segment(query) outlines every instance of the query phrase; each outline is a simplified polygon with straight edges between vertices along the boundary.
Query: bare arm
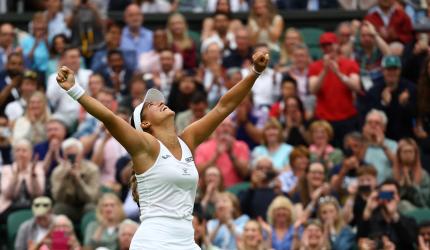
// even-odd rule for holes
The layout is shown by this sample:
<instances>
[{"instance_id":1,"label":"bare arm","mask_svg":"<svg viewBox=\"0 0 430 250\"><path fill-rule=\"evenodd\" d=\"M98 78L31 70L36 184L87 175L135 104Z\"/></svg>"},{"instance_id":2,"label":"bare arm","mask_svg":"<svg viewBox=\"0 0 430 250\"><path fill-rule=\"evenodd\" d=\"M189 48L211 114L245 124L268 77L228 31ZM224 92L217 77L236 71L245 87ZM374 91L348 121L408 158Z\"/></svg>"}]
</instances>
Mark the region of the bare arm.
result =
<instances>
[{"instance_id":1,"label":"bare arm","mask_svg":"<svg viewBox=\"0 0 430 250\"><path fill-rule=\"evenodd\" d=\"M325 67L318 76L311 76L309 79L309 90L311 94L317 94L322 86L323 80L325 77L327 73L327 69Z\"/></svg>"},{"instance_id":2,"label":"bare arm","mask_svg":"<svg viewBox=\"0 0 430 250\"><path fill-rule=\"evenodd\" d=\"M216 106L206 115L201 119L188 126L184 131L181 136L187 143L189 147L193 150L202 142L212 134L215 129L242 101L250 91L258 76L255 72L251 71L250 74L237 84L224 95L221 98ZM266 67L269 61L268 51L257 51L253 56L255 70L262 72Z\"/></svg>"},{"instance_id":3,"label":"bare arm","mask_svg":"<svg viewBox=\"0 0 430 250\"><path fill-rule=\"evenodd\" d=\"M279 16L275 16L275 21L273 25L269 28L269 34L271 41L276 42L278 41L282 33L284 25L284 23L281 17Z\"/></svg>"},{"instance_id":4,"label":"bare arm","mask_svg":"<svg viewBox=\"0 0 430 250\"><path fill-rule=\"evenodd\" d=\"M12 80L11 84L6 85L0 93L0 105L2 105L4 104L11 93L11 92L13 89L13 88L17 87L21 80L20 77L14 77Z\"/></svg>"}]
</instances>

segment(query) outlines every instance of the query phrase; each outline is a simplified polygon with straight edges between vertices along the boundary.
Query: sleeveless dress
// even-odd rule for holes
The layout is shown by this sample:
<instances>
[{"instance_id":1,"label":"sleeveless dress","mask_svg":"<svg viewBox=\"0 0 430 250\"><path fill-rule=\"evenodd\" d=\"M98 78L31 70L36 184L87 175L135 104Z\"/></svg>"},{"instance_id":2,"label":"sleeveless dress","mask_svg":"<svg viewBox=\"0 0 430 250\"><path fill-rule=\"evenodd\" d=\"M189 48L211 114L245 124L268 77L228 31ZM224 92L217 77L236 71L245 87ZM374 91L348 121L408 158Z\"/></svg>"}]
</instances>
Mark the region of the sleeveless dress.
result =
<instances>
[{"instance_id":1,"label":"sleeveless dress","mask_svg":"<svg viewBox=\"0 0 430 250\"><path fill-rule=\"evenodd\" d=\"M174 155L159 140L160 148L160 152L154 164L146 172L136 175L141 216L140 217L141 223L132 240L130 250L168 250L172 249L191 250L197 250L201 248L194 242L194 230L192 224L194 202L196 194L198 179L198 174L191 151L185 143L179 138L182 154L181 160L176 159Z\"/></svg>"}]
</instances>

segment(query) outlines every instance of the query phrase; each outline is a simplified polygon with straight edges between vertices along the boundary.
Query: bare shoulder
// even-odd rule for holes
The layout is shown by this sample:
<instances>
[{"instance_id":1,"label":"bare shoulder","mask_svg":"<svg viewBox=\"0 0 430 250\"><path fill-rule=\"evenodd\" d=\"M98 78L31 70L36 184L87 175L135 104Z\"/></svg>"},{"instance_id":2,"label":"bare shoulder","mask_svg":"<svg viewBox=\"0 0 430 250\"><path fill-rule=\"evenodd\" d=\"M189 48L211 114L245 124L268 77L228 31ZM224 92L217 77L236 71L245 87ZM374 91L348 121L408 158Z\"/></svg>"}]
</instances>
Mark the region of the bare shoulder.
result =
<instances>
[{"instance_id":1,"label":"bare shoulder","mask_svg":"<svg viewBox=\"0 0 430 250\"><path fill-rule=\"evenodd\" d=\"M155 162L157 158L160 151L160 145L158 141L155 137L148 133L144 132L139 132L138 135L145 144L140 151L136 154L132 156L133 168L136 173L137 174L141 174L147 171Z\"/></svg>"}]
</instances>

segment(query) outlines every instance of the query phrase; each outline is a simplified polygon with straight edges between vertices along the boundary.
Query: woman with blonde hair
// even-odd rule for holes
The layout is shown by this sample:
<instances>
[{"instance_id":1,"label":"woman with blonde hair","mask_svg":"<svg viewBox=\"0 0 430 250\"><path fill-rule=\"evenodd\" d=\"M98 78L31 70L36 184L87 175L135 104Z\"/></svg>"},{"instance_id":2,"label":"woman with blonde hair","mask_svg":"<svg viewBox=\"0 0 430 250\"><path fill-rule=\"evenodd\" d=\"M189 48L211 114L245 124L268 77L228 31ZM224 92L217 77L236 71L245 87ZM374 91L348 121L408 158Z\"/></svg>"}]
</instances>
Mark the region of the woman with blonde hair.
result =
<instances>
[{"instance_id":1,"label":"woman with blonde hair","mask_svg":"<svg viewBox=\"0 0 430 250\"><path fill-rule=\"evenodd\" d=\"M270 0L255 0L252 7L248 21L248 26L251 32L251 39L253 44L262 43L267 44L270 50L279 51L279 46L278 42L283 30L284 24L283 18L277 13L275 8Z\"/></svg>"},{"instance_id":2,"label":"woman with blonde hair","mask_svg":"<svg viewBox=\"0 0 430 250\"><path fill-rule=\"evenodd\" d=\"M286 29L283 42L281 45L280 58L279 64L282 66L287 66L291 64L294 50L298 45L303 43L303 38L300 32L296 28L292 27Z\"/></svg>"},{"instance_id":3,"label":"woman with blonde hair","mask_svg":"<svg viewBox=\"0 0 430 250\"><path fill-rule=\"evenodd\" d=\"M167 26L168 42L173 52L181 54L183 59L183 65L184 69L192 69L197 67L197 58L196 45L194 41L190 37L188 31L188 26L185 17L179 13L175 13L170 15L167 22Z\"/></svg>"},{"instance_id":4,"label":"woman with blonde hair","mask_svg":"<svg viewBox=\"0 0 430 250\"><path fill-rule=\"evenodd\" d=\"M238 243L238 250L268 250L272 249L271 246L270 239L264 239L263 234L263 230L264 230L262 226L258 221L254 220L250 220L245 224L242 238Z\"/></svg>"},{"instance_id":5,"label":"woman with blonde hair","mask_svg":"<svg viewBox=\"0 0 430 250\"><path fill-rule=\"evenodd\" d=\"M241 213L239 201L235 195L231 193L227 192L219 193L215 206L215 218L208 221L207 225L207 229L210 241L213 245L222 249L236 249L236 242L242 235L245 223L250 219L246 214L241 215Z\"/></svg>"},{"instance_id":6,"label":"woman with blonde hair","mask_svg":"<svg viewBox=\"0 0 430 250\"><path fill-rule=\"evenodd\" d=\"M47 138L45 124L50 116L50 113L47 99L44 93L40 91L37 91L30 96L25 112L25 115L21 117L16 120L13 126L12 137L13 141L21 139L26 139L30 141L33 145L45 141Z\"/></svg>"},{"instance_id":7,"label":"woman with blonde hair","mask_svg":"<svg viewBox=\"0 0 430 250\"><path fill-rule=\"evenodd\" d=\"M327 238L327 241L330 242L332 250L349 250L354 249L355 235L349 225L344 222L341 208L336 198L332 196L324 196L319 199L318 217L324 226L324 232Z\"/></svg>"},{"instance_id":8,"label":"woman with blonde hair","mask_svg":"<svg viewBox=\"0 0 430 250\"><path fill-rule=\"evenodd\" d=\"M202 207L204 214L212 217L215 209L215 204L218 197L220 193L224 191L224 183L222 175L220 169L215 166L211 166L206 168L203 173L203 177L201 182L200 195L200 206Z\"/></svg>"},{"instance_id":9,"label":"woman with blonde hair","mask_svg":"<svg viewBox=\"0 0 430 250\"><path fill-rule=\"evenodd\" d=\"M263 129L262 144L256 147L252 152L252 157L254 160L262 156L267 156L271 159L276 170L280 171L289 165L289 156L293 149L291 145L285 143L283 136L283 130L282 126L279 121L275 118L269 118L265 125Z\"/></svg>"},{"instance_id":10,"label":"woman with blonde hair","mask_svg":"<svg viewBox=\"0 0 430 250\"><path fill-rule=\"evenodd\" d=\"M343 159L343 154L341 150L331 145L330 142L334 136L334 131L332 126L327 121L323 120L319 120L312 123L309 128L311 145L310 144L309 148L311 155L311 162L320 162L324 164L328 169L330 169L337 165L341 163Z\"/></svg>"},{"instance_id":11,"label":"woman with blonde hair","mask_svg":"<svg viewBox=\"0 0 430 250\"><path fill-rule=\"evenodd\" d=\"M294 235L297 231L300 235L302 230L295 222L296 218L294 208L292 202L287 198L283 196L278 196L273 200L268 209L267 214L267 218L268 222L270 231L268 236L271 237L272 248L276 250L291 249L293 241Z\"/></svg>"},{"instance_id":12,"label":"woman with blonde hair","mask_svg":"<svg viewBox=\"0 0 430 250\"><path fill-rule=\"evenodd\" d=\"M89 248L94 249L98 247L105 247L109 249L118 249L118 231L120 223L124 220L126 216L124 212L122 203L120 199L115 194L111 193L106 193L101 196L98 202L96 210L96 216L97 220L90 223L87 227L85 231L84 245Z\"/></svg>"},{"instance_id":13,"label":"woman with blonde hair","mask_svg":"<svg viewBox=\"0 0 430 250\"><path fill-rule=\"evenodd\" d=\"M419 207L430 207L430 178L426 171L423 170L420 158L420 151L418 146L414 139L410 138L404 138L399 141L396 155L393 167L393 178L399 183L400 187L399 191L401 200L400 205L400 209L404 212L413 210Z\"/></svg>"}]
</instances>

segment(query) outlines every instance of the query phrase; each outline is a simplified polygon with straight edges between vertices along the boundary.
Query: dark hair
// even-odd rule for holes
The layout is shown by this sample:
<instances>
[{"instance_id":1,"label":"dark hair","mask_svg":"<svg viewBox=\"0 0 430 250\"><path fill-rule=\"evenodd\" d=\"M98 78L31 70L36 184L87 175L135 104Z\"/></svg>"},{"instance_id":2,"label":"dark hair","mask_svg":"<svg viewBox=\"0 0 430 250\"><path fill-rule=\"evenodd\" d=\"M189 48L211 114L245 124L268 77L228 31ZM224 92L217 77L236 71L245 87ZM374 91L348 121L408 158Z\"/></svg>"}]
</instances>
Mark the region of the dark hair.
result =
<instances>
[{"instance_id":1,"label":"dark hair","mask_svg":"<svg viewBox=\"0 0 430 250\"><path fill-rule=\"evenodd\" d=\"M400 186L398 182L394 179L393 178L389 178L387 179L381 183L378 187L378 189L380 189L384 186L389 185L394 185L396 187L397 191L398 194L400 191Z\"/></svg>"},{"instance_id":2,"label":"dark hair","mask_svg":"<svg viewBox=\"0 0 430 250\"><path fill-rule=\"evenodd\" d=\"M81 55L81 51L79 47L75 46L66 46L62 54L62 56L64 56L70 51L74 50L78 50Z\"/></svg>"},{"instance_id":3,"label":"dark hair","mask_svg":"<svg viewBox=\"0 0 430 250\"><path fill-rule=\"evenodd\" d=\"M52 43L50 47L49 52L51 56L52 57L58 54L58 53L55 49L55 40L59 38L62 38L67 48L68 43L69 45L69 41L68 39L65 35L61 33L62 34L59 34L55 35L52 39Z\"/></svg>"},{"instance_id":4,"label":"dark hair","mask_svg":"<svg viewBox=\"0 0 430 250\"><path fill-rule=\"evenodd\" d=\"M202 103L202 102L207 103L207 98L205 94L201 92L195 92L192 96L190 102L191 104L195 104Z\"/></svg>"},{"instance_id":5,"label":"dark hair","mask_svg":"<svg viewBox=\"0 0 430 250\"><path fill-rule=\"evenodd\" d=\"M418 229L427 228L425 227L430 227L430 220L426 220L418 224Z\"/></svg>"},{"instance_id":6,"label":"dark hair","mask_svg":"<svg viewBox=\"0 0 430 250\"><path fill-rule=\"evenodd\" d=\"M115 93L114 89L107 87L103 87L99 92L98 94L97 92L97 95L101 93L106 94L112 96L115 100Z\"/></svg>"},{"instance_id":7,"label":"dark hair","mask_svg":"<svg viewBox=\"0 0 430 250\"><path fill-rule=\"evenodd\" d=\"M110 31L113 28L117 28L122 29L122 28L119 24L112 20L107 20L106 31Z\"/></svg>"},{"instance_id":8,"label":"dark hair","mask_svg":"<svg viewBox=\"0 0 430 250\"><path fill-rule=\"evenodd\" d=\"M14 52L10 53L7 57L8 61L13 57L21 57L19 58L24 59L24 57L22 53L18 52Z\"/></svg>"},{"instance_id":9,"label":"dark hair","mask_svg":"<svg viewBox=\"0 0 430 250\"><path fill-rule=\"evenodd\" d=\"M292 83L297 90L297 83L296 79L291 76L291 75L287 73L283 75L282 78L282 85L283 85L288 82L288 83Z\"/></svg>"},{"instance_id":10,"label":"dark hair","mask_svg":"<svg viewBox=\"0 0 430 250\"><path fill-rule=\"evenodd\" d=\"M112 49L108 51L107 56L108 60L111 56L115 55L119 55L122 59L123 57L123 56L122 52L118 49Z\"/></svg>"},{"instance_id":11,"label":"dark hair","mask_svg":"<svg viewBox=\"0 0 430 250\"><path fill-rule=\"evenodd\" d=\"M223 16L227 17L228 20L231 20L231 14L229 13L224 12L216 10L214 14L212 16L215 20L215 17L220 15Z\"/></svg>"},{"instance_id":12,"label":"dark hair","mask_svg":"<svg viewBox=\"0 0 430 250\"><path fill-rule=\"evenodd\" d=\"M303 103L299 97L297 96L291 96L286 99L285 103L285 105L288 100L288 99L292 99L296 100L296 101L298 105L299 110L302 116L302 120L304 120L305 116L305 111ZM286 104L285 107L284 111L288 110L287 109Z\"/></svg>"},{"instance_id":13,"label":"dark hair","mask_svg":"<svg viewBox=\"0 0 430 250\"><path fill-rule=\"evenodd\" d=\"M374 177L377 177L377 171L375 167L371 165L362 165L358 168L357 173L357 177L359 177L365 175L370 175Z\"/></svg>"},{"instance_id":14,"label":"dark hair","mask_svg":"<svg viewBox=\"0 0 430 250\"><path fill-rule=\"evenodd\" d=\"M430 105L428 101L430 97L430 73L428 69L428 66L430 62L430 56L428 56L422 66L421 74L418 81L417 92L417 105L418 117L421 118L426 115L430 113Z\"/></svg>"}]
</instances>

